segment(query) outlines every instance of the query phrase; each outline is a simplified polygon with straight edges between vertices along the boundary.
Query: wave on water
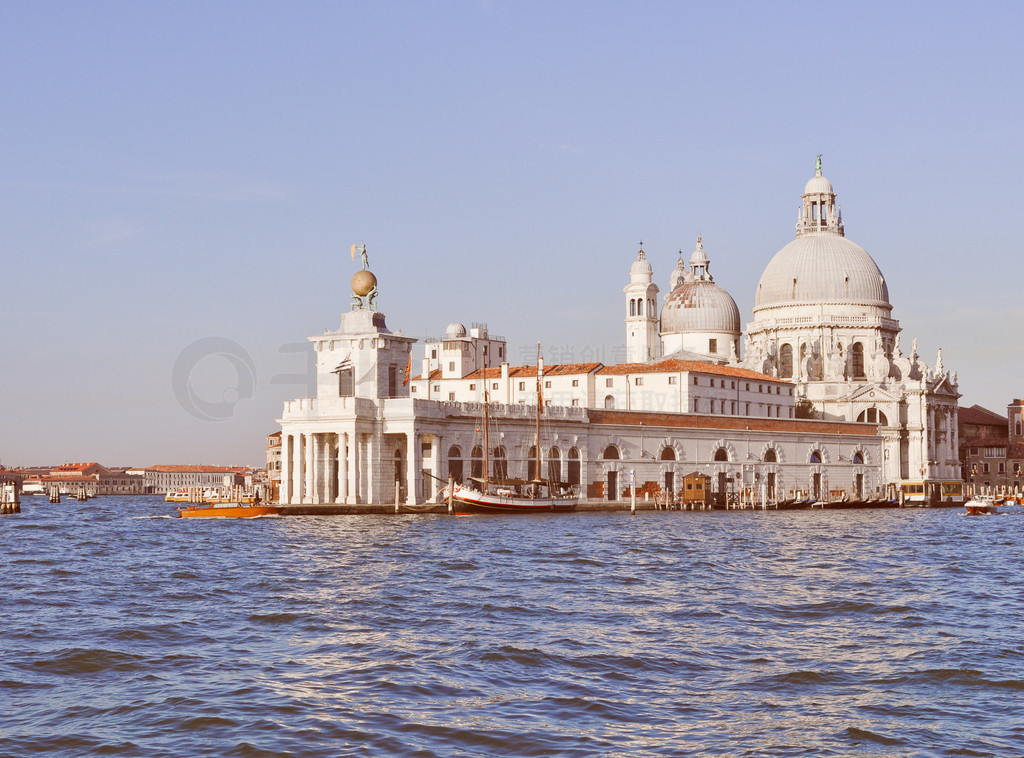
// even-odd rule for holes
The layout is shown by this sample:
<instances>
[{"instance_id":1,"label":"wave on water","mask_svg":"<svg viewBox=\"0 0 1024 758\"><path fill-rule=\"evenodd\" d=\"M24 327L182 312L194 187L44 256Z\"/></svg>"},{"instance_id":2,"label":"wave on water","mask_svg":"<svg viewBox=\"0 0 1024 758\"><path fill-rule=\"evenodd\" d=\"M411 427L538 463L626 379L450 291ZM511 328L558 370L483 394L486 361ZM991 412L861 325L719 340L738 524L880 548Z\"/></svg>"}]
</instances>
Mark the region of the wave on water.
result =
<instances>
[{"instance_id":1,"label":"wave on water","mask_svg":"<svg viewBox=\"0 0 1024 758\"><path fill-rule=\"evenodd\" d=\"M946 509L923 511L732 513L657 512L632 520L617 514L571 513L559 518L286 517L275 527L253 528L222 522L181 529L157 498L99 498L75 509L32 508L2 525L4 655L0 657L0 690L11 696L0 735L0 756L124 755L157 758L186 755L647 756L1017 755L1024 736L1018 703L1023 687L1024 572L989 570L1024 564L1024 539L1002 519L967 523Z\"/></svg>"}]
</instances>

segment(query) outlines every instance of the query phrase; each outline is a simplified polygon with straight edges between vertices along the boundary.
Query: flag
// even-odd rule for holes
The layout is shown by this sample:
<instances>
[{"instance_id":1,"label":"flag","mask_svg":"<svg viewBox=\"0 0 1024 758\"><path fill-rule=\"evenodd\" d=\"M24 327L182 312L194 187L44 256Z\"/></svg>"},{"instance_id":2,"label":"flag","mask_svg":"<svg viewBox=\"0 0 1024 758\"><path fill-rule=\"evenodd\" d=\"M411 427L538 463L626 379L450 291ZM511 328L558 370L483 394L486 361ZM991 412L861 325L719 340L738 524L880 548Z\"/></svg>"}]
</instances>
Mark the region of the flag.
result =
<instances>
[{"instance_id":1,"label":"flag","mask_svg":"<svg viewBox=\"0 0 1024 758\"><path fill-rule=\"evenodd\" d=\"M410 380L411 370L411 351L407 361L407 365L405 371L405 376L403 386L408 385Z\"/></svg>"}]
</instances>

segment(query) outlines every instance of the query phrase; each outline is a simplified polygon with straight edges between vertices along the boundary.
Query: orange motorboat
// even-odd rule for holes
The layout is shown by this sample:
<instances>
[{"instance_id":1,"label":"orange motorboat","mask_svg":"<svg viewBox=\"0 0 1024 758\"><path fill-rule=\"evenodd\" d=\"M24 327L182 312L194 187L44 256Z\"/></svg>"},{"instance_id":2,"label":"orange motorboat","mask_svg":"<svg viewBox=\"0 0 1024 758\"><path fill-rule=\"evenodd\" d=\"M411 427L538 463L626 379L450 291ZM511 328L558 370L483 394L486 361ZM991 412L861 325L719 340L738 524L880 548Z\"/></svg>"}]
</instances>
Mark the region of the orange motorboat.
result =
<instances>
[{"instance_id":1,"label":"orange motorboat","mask_svg":"<svg viewBox=\"0 0 1024 758\"><path fill-rule=\"evenodd\" d=\"M186 508L178 508L178 515L183 518L253 518L263 516L277 515L281 513L280 506L267 504L227 503L217 503L213 504L205 503L201 504L190 505Z\"/></svg>"}]
</instances>

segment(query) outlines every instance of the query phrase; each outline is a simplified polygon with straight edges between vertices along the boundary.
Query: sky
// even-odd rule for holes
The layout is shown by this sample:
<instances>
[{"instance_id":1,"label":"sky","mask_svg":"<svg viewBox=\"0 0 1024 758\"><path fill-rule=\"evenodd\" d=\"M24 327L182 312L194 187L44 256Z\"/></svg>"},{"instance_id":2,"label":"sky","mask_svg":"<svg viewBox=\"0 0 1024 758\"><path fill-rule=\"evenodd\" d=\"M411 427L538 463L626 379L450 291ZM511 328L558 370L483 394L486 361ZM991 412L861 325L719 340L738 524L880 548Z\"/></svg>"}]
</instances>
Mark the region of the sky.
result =
<instances>
[{"instance_id":1,"label":"sky","mask_svg":"<svg viewBox=\"0 0 1024 758\"><path fill-rule=\"evenodd\" d=\"M365 242L389 328L417 336L440 336L451 321L482 322L507 339L512 360L528 363L539 340L548 363L590 358L615 363L625 342L622 289L641 240L664 295L680 249L688 257L701 233L716 282L730 292L747 324L758 279L771 257L792 239L801 192L819 154L842 207L847 236L870 253L886 277L905 353L916 336L923 360L957 371L963 404L1000 411L1022 393L1020 212L1024 163L1021 146L1024 4L1013 3L381 2L0 2L0 366L0 463L11 466L94 460L110 466L192 463L263 465L266 434L277 430L283 400L309 395L308 337L336 327L350 306L351 244Z\"/></svg>"}]
</instances>

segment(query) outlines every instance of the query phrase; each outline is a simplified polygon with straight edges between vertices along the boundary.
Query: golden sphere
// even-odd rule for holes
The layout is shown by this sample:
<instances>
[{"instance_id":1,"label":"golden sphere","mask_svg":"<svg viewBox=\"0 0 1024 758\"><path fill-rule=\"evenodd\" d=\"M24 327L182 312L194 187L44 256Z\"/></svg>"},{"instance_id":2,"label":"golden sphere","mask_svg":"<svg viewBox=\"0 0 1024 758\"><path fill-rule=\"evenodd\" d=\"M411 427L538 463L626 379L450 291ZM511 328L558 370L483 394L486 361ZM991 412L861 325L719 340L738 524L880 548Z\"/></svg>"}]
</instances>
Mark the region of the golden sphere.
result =
<instances>
[{"instance_id":1,"label":"golden sphere","mask_svg":"<svg viewBox=\"0 0 1024 758\"><path fill-rule=\"evenodd\" d=\"M368 270L363 269L356 272L351 279L351 284L353 293L361 297L368 295L376 286L377 280L374 274Z\"/></svg>"}]
</instances>

